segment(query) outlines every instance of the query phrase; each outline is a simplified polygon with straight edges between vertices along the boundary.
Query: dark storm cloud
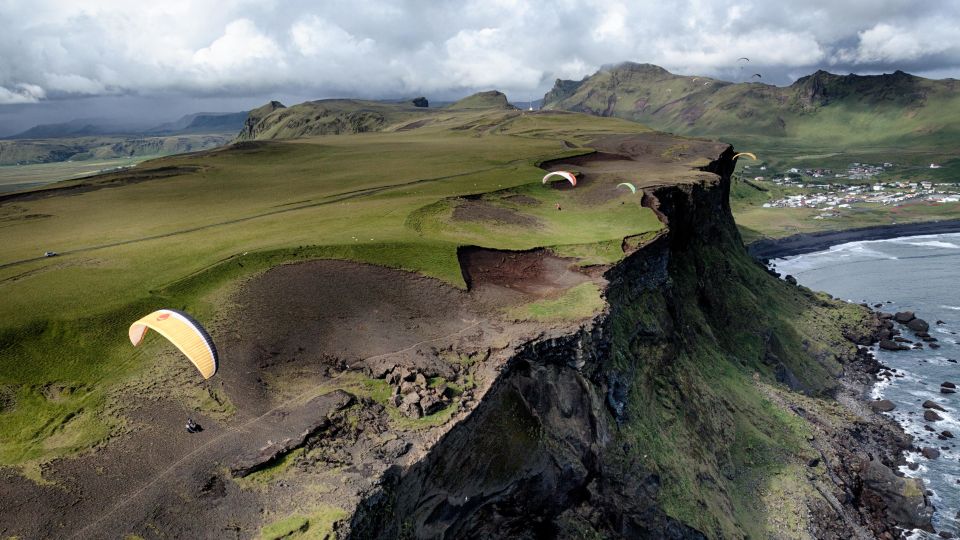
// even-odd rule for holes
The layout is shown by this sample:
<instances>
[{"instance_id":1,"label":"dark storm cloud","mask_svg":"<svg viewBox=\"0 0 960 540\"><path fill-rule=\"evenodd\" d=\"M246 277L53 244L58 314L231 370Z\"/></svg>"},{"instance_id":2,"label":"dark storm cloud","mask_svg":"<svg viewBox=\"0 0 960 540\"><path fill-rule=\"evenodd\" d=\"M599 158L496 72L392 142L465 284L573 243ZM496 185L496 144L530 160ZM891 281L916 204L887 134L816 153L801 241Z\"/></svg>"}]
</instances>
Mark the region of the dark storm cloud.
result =
<instances>
[{"instance_id":1,"label":"dark storm cloud","mask_svg":"<svg viewBox=\"0 0 960 540\"><path fill-rule=\"evenodd\" d=\"M783 84L820 68L836 72L889 72L898 69L943 77L960 74L960 3L879 0L786 2L685 0L668 7L663 2L466 0L462 2L333 0L329 2L241 0L211 2L174 0L157 4L110 0L98 2L40 0L0 2L0 119L23 119L52 102L73 103L79 114L84 97L129 104L163 95L166 103L192 99L215 106L218 98L232 98L231 106L278 94L321 97L344 95L375 97L424 95L448 99L476 89L500 88L519 101L544 94L555 78L582 78L604 64L625 60L654 63L679 73L708 75L737 80L759 71L767 82ZM750 67L741 70L736 58L750 57Z\"/></svg>"}]
</instances>

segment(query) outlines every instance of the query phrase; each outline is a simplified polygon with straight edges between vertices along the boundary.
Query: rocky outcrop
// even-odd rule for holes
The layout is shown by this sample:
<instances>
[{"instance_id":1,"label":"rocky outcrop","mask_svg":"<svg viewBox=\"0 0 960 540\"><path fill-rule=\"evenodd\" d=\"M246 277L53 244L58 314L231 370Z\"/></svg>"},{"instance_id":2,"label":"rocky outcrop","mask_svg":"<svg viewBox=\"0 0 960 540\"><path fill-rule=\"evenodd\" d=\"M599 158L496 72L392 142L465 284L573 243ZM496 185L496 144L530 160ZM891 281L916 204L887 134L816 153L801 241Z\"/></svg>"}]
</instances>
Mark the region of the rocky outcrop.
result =
<instances>
[{"instance_id":1,"label":"rocky outcrop","mask_svg":"<svg viewBox=\"0 0 960 540\"><path fill-rule=\"evenodd\" d=\"M246 140L256 140L262 131L263 132L267 126L262 123L265 118L276 111L287 107L278 101L270 101L270 102L249 112L243 127L237 136L237 140L241 141Z\"/></svg>"},{"instance_id":2,"label":"rocky outcrop","mask_svg":"<svg viewBox=\"0 0 960 540\"><path fill-rule=\"evenodd\" d=\"M230 465L230 473L235 477L239 478L244 477L271 466L294 450L303 446L309 439L330 426L333 422L336 414L355 402L355 396L342 390L336 390L328 394L315 398L306 404L305 410L315 418L299 435L276 442L271 442L257 451L246 456L242 456ZM278 410L274 413L278 415L284 415L284 410Z\"/></svg>"}]
</instances>

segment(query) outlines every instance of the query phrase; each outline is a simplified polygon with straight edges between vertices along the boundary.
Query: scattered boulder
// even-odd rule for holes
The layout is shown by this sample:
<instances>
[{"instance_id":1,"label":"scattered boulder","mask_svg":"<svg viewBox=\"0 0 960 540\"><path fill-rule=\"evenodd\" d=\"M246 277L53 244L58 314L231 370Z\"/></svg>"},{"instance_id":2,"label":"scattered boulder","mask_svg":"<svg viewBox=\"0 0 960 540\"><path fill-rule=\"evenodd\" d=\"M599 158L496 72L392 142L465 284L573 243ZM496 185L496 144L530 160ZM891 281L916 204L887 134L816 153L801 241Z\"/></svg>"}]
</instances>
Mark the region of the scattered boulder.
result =
<instances>
[{"instance_id":1,"label":"scattered boulder","mask_svg":"<svg viewBox=\"0 0 960 540\"><path fill-rule=\"evenodd\" d=\"M945 430L941 432L941 436L945 437L943 438L951 439L955 437L952 433L952 432L948 430Z\"/></svg>"},{"instance_id":2,"label":"scattered boulder","mask_svg":"<svg viewBox=\"0 0 960 540\"><path fill-rule=\"evenodd\" d=\"M784 279L786 279L784 280L792 285L797 285L798 283L795 277L791 275L786 275Z\"/></svg>"},{"instance_id":3,"label":"scattered boulder","mask_svg":"<svg viewBox=\"0 0 960 540\"><path fill-rule=\"evenodd\" d=\"M908 347L900 345L894 341L890 340L881 340L879 343L879 347L882 349L892 351L904 350L908 350Z\"/></svg>"},{"instance_id":4,"label":"scattered boulder","mask_svg":"<svg viewBox=\"0 0 960 540\"><path fill-rule=\"evenodd\" d=\"M910 311L905 311L903 312L898 312L894 314L894 320L902 324L906 324L915 318L914 312Z\"/></svg>"},{"instance_id":5,"label":"scattered boulder","mask_svg":"<svg viewBox=\"0 0 960 540\"><path fill-rule=\"evenodd\" d=\"M886 312L878 312L878 315L877 315L880 319L885 320L893 319L894 315L890 313Z\"/></svg>"},{"instance_id":6,"label":"scattered boulder","mask_svg":"<svg viewBox=\"0 0 960 540\"><path fill-rule=\"evenodd\" d=\"M394 460L400 457L408 452L412 445L408 442L398 438L389 441L380 448L380 453L386 458Z\"/></svg>"},{"instance_id":7,"label":"scattered boulder","mask_svg":"<svg viewBox=\"0 0 960 540\"><path fill-rule=\"evenodd\" d=\"M881 303L877 303L872 306L875 308L879 308L883 307L883 304Z\"/></svg>"},{"instance_id":8,"label":"scattered boulder","mask_svg":"<svg viewBox=\"0 0 960 540\"><path fill-rule=\"evenodd\" d=\"M440 411L446 407L447 403L435 395L431 394L424 397L421 403L424 415L430 415Z\"/></svg>"},{"instance_id":9,"label":"scattered boulder","mask_svg":"<svg viewBox=\"0 0 960 540\"><path fill-rule=\"evenodd\" d=\"M937 403L931 400L927 400L922 403L922 407L925 409L932 409L944 412L947 410L941 406Z\"/></svg>"},{"instance_id":10,"label":"scattered boulder","mask_svg":"<svg viewBox=\"0 0 960 540\"><path fill-rule=\"evenodd\" d=\"M424 108L428 107L429 105L427 98L421 96L413 99L412 103L415 107Z\"/></svg>"},{"instance_id":11,"label":"scattered boulder","mask_svg":"<svg viewBox=\"0 0 960 540\"><path fill-rule=\"evenodd\" d=\"M423 412L419 402L414 403L405 403L401 405L400 410L401 413L410 418L417 419L421 418L423 416Z\"/></svg>"},{"instance_id":12,"label":"scattered boulder","mask_svg":"<svg viewBox=\"0 0 960 540\"><path fill-rule=\"evenodd\" d=\"M956 384L952 382L948 381L945 381L941 383L941 387L953 389L956 389Z\"/></svg>"},{"instance_id":13,"label":"scattered boulder","mask_svg":"<svg viewBox=\"0 0 960 540\"><path fill-rule=\"evenodd\" d=\"M929 460L933 460L938 459L940 455L940 451L938 449L931 447L925 447L921 449L921 453L925 458Z\"/></svg>"},{"instance_id":14,"label":"scattered boulder","mask_svg":"<svg viewBox=\"0 0 960 540\"><path fill-rule=\"evenodd\" d=\"M927 502L924 496L922 480L897 476L890 468L875 460L866 462L863 472L863 479L864 487L879 496L887 506L887 511L903 528L920 528L926 530L932 530L931 520L933 509Z\"/></svg>"},{"instance_id":15,"label":"scattered boulder","mask_svg":"<svg viewBox=\"0 0 960 540\"><path fill-rule=\"evenodd\" d=\"M928 346L932 349L939 349L940 347L940 345L936 343L929 343Z\"/></svg>"},{"instance_id":16,"label":"scattered boulder","mask_svg":"<svg viewBox=\"0 0 960 540\"><path fill-rule=\"evenodd\" d=\"M870 402L870 407L876 412L890 412L896 408L895 404L889 400L884 399L882 400L877 400Z\"/></svg>"},{"instance_id":17,"label":"scattered boulder","mask_svg":"<svg viewBox=\"0 0 960 540\"><path fill-rule=\"evenodd\" d=\"M914 318L907 323L908 328L916 332L927 332L929 329L929 324L925 320L918 318Z\"/></svg>"},{"instance_id":18,"label":"scattered boulder","mask_svg":"<svg viewBox=\"0 0 960 540\"><path fill-rule=\"evenodd\" d=\"M953 394L957 393L957 390L953 388L943 387L941 387L939 391L943 394Z\"/></svg>"},{"instance_id":19,"label":"scattered boulder","mask_svg":"<svg viewBox=\"0 0 960 540\"><path fill-rule=\"evenodd\" d=\"M931 410L926 410L924 413L924 420L930 422L934 422L939 421L943 419L940 415L935 412Z\"/></svg>"},{"instance_id":20,"label":"scattered boulder","mask_svg":"<svg viewBox=\"0 0 960 540\"><path fill-rule=\"evenodd\" d=\"M898 343L907 343L911 344L914 342L909 339L903 337L897 336L893 338L893 342L894 341Z\"/></svg>"},{"instance_id":21,"label":"scattered boulder","mask_svg":"<svg viewBox=\"0 0 960 540\"><path fill-rule=\"evenodd\" d=\"M942 325L946 323L942 320L938 320L934 323L937 325Z\"/></svg>"}]
</instances>

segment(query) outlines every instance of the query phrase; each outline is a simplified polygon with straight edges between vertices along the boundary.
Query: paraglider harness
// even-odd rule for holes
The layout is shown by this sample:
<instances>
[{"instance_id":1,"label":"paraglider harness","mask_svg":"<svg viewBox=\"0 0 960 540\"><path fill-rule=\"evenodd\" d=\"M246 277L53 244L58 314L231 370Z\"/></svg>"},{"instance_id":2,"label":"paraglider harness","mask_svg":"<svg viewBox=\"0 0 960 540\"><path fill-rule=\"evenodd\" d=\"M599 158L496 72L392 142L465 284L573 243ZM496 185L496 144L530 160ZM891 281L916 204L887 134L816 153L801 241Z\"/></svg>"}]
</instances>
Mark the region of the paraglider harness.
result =
<instances>
[{"instance_id":1,"label":"paraglider harness","mask_svg":"<svg viewBox=\"0 0 960 540\"><path fill-rule=\"evenodd\" d=\"M191 418L188 418L186 425L186 431L189 433L197 433L203 430L201 426L193 421Z\"/></svg>"}]
</instances>

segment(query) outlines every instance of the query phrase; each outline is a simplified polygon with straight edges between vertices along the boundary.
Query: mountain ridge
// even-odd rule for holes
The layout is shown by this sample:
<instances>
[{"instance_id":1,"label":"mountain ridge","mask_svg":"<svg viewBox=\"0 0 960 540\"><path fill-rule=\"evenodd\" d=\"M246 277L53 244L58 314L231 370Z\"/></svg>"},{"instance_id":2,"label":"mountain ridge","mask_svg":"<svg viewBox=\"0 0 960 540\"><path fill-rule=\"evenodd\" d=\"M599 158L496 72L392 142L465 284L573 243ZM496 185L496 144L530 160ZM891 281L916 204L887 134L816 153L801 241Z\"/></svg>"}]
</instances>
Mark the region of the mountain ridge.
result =
<instances>
[{"instance_id":1,"label":"mountain ridge","mask_svg":"<svg viewBox=\"0 0 960 540\"><path fill-rule=\"evenodd\" d=\"M626 62L604 68L579 81L557 79L553 88L544 95L544 109L577 111L602 116L614 116L644 123L653 128L682 134L734 138L745 136L763 136L808 141L815 138L839 143L891 141L907 136L960 138L960 81L953 79L933 80L899 71L880 75L838 75L822 70L800 78L790 85L781 87L759 82L736 83L698 76L676 75L657 65Z\"/></svg>"}]
</instances>

